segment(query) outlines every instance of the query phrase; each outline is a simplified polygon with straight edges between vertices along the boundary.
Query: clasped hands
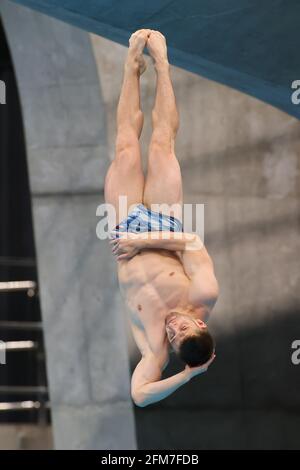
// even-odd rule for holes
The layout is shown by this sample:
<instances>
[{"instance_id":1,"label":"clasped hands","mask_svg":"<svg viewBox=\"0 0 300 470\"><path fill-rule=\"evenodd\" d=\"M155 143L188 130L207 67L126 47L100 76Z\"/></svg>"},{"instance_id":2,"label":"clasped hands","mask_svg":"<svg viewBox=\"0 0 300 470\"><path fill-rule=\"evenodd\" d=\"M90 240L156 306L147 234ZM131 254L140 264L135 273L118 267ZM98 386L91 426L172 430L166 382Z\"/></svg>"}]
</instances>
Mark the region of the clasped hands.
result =
<instances>
[{"instance_id":1,"label":"clasped hands","mask_svg":"<svg viewBox=\"0 0 300 470\"><path fill-rule=\"evenodd\" d=\"M116 257L117 261L125 259L130 259L136 255L142 248L143 244L142 243L143 239L141 238L140 234L125 232L116 232L119 237L113 239L109 242L112 248L112 252ZM114 232L111 233L114 234Z\"/></svg>"}]
</instances>

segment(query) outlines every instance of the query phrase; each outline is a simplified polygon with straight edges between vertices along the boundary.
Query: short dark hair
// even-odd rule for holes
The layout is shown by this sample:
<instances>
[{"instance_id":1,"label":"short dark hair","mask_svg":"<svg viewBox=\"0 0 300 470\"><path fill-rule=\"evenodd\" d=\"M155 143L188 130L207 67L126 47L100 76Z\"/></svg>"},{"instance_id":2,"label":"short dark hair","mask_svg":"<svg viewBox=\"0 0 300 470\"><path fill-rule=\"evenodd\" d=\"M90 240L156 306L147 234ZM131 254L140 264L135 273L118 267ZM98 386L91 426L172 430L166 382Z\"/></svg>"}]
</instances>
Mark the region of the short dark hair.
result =
<instances>
[{"instance_id":1,"label":"short dark hair","mask_svg":"<svg viewBox=\"0 0 300 470\"><path fill-rule=\"evenodd\" d=\"M211 357L213 353L214 349L214 341L211 335L208 330L202 330L195 335L191 336L184 339L181 343L179 347L178 355L188 366L193 367L199 366L205 364Z\"/></svg>"}]
</instances>

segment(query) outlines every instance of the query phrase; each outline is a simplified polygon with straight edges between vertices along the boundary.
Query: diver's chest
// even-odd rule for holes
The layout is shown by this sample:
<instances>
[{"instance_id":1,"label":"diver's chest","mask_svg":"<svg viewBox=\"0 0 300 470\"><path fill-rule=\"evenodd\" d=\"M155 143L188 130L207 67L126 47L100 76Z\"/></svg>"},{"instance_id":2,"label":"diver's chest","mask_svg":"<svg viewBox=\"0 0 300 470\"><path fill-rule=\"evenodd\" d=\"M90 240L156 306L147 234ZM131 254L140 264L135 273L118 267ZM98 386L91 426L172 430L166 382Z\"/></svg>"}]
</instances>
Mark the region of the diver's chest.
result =
<instances>
[{"instance_id":1,"label":"diver's chest","mask_svg":"<svg viewBox=\"0 0 300 470\"><path fill-rule=\"evenodd\" d=\"M177 257L173 253L169 253L164 250L155 251L151 250L147 251L144 251L138 254L134 258L119 264L118 274L119 280L124 286L126 283L131 284L142 285L148 282L154 284L162 282L167 285L169 280L176 282L186 277L181 263Z\"/></svg>"}]
</instances>

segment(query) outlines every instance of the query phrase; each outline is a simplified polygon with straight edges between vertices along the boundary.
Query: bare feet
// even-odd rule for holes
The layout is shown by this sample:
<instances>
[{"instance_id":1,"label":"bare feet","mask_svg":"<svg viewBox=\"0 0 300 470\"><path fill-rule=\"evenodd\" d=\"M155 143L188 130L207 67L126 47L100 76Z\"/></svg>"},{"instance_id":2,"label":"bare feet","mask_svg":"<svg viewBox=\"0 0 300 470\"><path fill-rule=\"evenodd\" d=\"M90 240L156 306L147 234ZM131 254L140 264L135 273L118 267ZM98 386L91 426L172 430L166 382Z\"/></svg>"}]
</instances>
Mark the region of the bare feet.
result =
<instances>
[{"instance_id":1,"label":"bare feet","mask_svg":"<svg viewBox=\"0 0 300 470\"><path fill-rule=\"evenodd\" d=\"M167 49L166 40L164 35L158 31L154 30L151 30L151 33L148 38L147 45L148 50L151 56L154 63L155 67L161 65L168 64Z\"/></svg>"},{"instance_id":2,"label":"bare feet","mask_svg":"<svg viewBox=\"0 0 300 470\"><path fill-rule=\"evenodd\" d=\"M129 40L129 45L128 54L126 62L126 66L132 67L137 70L140 75L144 72L146 68L146 64L145 60L143 56L143 51L146 44L151 31L150 29L141 29L132 34Z\"/></svg>"}]
</instances>

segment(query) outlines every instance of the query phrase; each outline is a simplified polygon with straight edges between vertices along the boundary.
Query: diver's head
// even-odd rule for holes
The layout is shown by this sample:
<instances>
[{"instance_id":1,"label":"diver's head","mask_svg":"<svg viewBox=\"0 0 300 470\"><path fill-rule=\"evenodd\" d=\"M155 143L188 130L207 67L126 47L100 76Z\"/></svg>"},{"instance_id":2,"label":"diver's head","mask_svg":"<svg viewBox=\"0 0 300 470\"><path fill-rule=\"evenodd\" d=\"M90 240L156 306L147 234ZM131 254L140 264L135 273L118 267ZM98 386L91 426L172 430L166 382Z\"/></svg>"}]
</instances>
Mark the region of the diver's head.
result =
<instances>
[{"instance_id":1,"label":"diver's head","mask_svg":"<svg viewBox=\"0 0 300 470\"><path fill-rule=\"evenodd\" d=\"M183 361L192 368L204 364L212 357L214 350L214 342L212 337L208 330L206 323L199 319L196 319L185 313L181 313L174 311L167 315L165 323L166 331L168 339L172 348Z\"/></svg>"}]
</instances>

